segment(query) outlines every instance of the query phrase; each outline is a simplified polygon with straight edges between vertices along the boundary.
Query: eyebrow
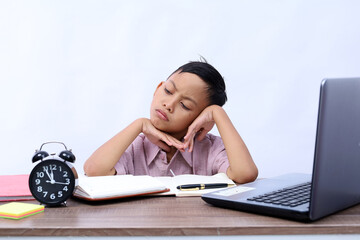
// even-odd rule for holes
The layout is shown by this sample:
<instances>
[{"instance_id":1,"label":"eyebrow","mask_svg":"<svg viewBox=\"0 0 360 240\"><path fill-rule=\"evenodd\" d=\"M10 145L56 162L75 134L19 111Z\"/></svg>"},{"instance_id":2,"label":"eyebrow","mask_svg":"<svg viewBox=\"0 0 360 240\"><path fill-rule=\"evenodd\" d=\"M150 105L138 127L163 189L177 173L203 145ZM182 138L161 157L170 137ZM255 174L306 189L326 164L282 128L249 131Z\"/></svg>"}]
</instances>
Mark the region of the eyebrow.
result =
<instances>
[{"instance_id":1,"label":"eyebrow","mask_svg":"<svg viewBox=\"0 0 360 240\"><path fill-rule=\"evenodd\" d=\"M192 102L197 106L198 105L196 101L193 99L189 97L185 96L183 96L183 98ZM169 79L169 80L172 84L176 91L178 91L178 90L175 83L174 84L173 80Z\"/></svg>"}]
</instances>

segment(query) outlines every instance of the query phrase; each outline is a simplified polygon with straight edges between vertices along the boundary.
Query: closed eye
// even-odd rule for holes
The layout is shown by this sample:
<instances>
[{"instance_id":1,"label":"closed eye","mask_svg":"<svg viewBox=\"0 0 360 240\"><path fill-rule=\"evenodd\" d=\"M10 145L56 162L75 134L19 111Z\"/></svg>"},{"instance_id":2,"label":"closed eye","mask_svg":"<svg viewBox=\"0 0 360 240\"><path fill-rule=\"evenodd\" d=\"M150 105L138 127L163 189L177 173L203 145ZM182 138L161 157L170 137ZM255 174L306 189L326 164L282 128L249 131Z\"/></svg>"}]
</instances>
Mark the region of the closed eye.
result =
<instances>
[{"instance_id":1,"label":"closed eye","mask_svg":"<svg viewBox=\"0 0 360 240\"><path fill-rule=\"evenodd\" d=\"M191 109L187 107L184 103L180 102L181 105L183 109L187 110L188 111Z\"/></svg>"},{"instance_id":2,"label":"closed eye","mask_svg":"<svg viewBox=\"0 0 360 240\"><path fill-rule=\"evenodd\" d=\"M164 90L166 94L172 95L172 94L165 86Z\"/></svg>"}]
</instances>

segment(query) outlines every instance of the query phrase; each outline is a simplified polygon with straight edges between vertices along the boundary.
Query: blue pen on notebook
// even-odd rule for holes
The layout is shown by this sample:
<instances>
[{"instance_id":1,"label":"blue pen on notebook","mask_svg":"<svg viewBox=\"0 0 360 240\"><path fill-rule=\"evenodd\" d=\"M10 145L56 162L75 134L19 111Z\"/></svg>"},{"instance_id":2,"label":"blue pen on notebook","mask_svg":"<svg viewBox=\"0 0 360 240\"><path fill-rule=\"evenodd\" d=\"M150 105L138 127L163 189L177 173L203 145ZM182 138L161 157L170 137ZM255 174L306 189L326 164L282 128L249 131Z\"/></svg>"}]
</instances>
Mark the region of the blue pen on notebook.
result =
<instances>
[{"instance_id":1,"label":"blue pen on notebook","mask_svg":"<svg viewBox=\"0 0 360 240\"><path fill-rule=\"evenodd\" d=\"M234 186L234 184L222 183L209 183L205 184L189 184L181 185L177 186L177 189L184 191L197 190L209 189L218 188L223 188L227 187Z\"/></svg>"}]
</instances>

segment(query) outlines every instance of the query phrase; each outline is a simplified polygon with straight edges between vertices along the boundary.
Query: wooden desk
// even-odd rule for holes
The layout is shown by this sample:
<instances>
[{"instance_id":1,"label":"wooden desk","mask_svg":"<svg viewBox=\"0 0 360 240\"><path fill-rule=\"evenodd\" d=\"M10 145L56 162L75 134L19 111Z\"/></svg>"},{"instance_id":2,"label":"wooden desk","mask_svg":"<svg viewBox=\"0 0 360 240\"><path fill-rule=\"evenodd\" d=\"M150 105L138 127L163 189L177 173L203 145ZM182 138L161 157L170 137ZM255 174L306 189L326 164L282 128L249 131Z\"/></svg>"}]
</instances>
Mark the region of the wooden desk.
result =
<instances>
[{"instance_id":1,"label":"wooden desk","mask_svg":"<svg viewBox=\"0 0 360 240\"><path fill-rule=\"evenodd\" d=\"M127 199L99 204L90 204L73 199L69 200L68 207L46 208L45 212L20 220L0 219L0 236L121 236L154 236L195 235L242 235L311 234L341 234L360 233L360 205L343 211L339 213L310 224L301 223L226 209L217 208L207 204L198 197L188 197L184 198L176 197L146 197L140 198Z\"/></svg>"}]
</instances>

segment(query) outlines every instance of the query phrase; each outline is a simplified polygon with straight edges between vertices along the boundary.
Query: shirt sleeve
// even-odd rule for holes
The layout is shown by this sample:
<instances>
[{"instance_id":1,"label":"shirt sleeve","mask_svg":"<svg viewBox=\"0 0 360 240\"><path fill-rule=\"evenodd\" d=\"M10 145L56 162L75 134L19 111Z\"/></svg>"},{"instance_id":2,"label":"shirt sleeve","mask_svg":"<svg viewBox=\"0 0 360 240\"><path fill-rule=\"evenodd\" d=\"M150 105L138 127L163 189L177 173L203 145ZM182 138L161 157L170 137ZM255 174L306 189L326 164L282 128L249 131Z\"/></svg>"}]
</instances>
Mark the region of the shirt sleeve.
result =
<instances>
[{"instance_id":1,"label":"shirt sleeve","mask_svg":"<svg viewBox=\"0 0 360 240\"><path fill-rule=\"evenodd\" d=\"M115 164L114 168L116 169L117 175L134 174L134 161L133 163L134 155L134 146L139 139L139 137L137 137L130 145L120 158L119 161Z\"/></svg>"},{"instance_id":2,"label":"shirt sleeve","mask_svg":"<svg viewBox=\"0 0 360 240\"><path fill-rule=\"evenodd\" d=\"M221 138L217 136L211 135L209 137L213 143L210 151L211 151L209 155L211 159L210 159L212 163L212 174L216 174L222 172L222 173L226 173L229 166L229 164L228 157L226 152L225 147Z\"/></svg>"}]
</instances>

